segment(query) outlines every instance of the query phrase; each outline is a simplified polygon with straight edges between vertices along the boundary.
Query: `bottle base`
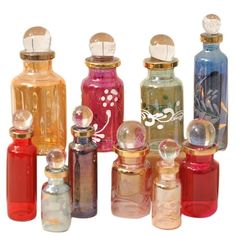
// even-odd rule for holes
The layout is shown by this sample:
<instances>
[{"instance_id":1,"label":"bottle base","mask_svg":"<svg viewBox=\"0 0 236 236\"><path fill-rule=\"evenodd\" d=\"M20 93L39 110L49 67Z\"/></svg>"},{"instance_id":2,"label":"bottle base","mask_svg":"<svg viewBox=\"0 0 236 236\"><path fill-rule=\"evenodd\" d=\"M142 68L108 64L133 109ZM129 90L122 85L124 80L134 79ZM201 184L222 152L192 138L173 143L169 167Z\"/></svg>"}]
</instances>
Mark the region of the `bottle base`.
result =
<instances>
[{"instance_id":1,"label":"bottle base","mask_svg":"<svg viewBox=\"0 0 236 236\"><path fill-rule=\"evenodd\" d=\"M8 217L13 220L18 221L28 221L33 220L36 216L36 211L35 204L32 204L32 205L28 203L22 204L15 203L10 205L12 206L8 207Z\"/></svg>"},{"instance_id":2,"label":"bottle base","mask_svg":"<svg viewBox=\"0 0 236 236\"><path fill-rule=\"evenodd\" d=\"M93 217L97 215L97 210L88 212L83 212L80 210L76 210L78 211L73 211L71 215L72 217L77 218L89 218Z\"/></svg>"}]
</instances>

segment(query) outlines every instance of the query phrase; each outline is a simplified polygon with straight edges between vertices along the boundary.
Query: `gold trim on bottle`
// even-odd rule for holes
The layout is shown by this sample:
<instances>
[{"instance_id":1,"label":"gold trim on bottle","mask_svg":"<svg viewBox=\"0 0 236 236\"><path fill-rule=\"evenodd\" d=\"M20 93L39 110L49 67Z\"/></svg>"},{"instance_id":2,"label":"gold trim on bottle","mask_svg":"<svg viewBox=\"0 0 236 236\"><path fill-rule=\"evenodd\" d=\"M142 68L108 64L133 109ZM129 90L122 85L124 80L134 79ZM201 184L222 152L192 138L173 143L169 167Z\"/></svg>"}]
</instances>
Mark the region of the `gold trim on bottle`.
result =
<instances>
[{"instance_id":1,"label":"gold trim on bottle","mask_svg":"<svg viewBox=\"0 0 236 236\"><path fill-rule=\"evenodd\" d=\"M55 53L54 51L44 52L33 52L21 51L20 54L21 59L26 60L36 60L34 61L41 60L50 60L54 58L55 57Z\"/></svg>"},{"instance_id":2,"label":"gold trim on bottle","mask_svg":"<svg viewBox=\"0 0 236 236\"><path fill-rule=\"evenodd\" d=\"M13 127L11 128L10 128L9 132L11 137L15 139L15 138L18 139L28 139L32 137L33 135L33 131L32 129L24 130L19 130Z\"/></svg>"},{"instance_id":3,"label":"gold trim on bottle","mask_svg":"<svg viewBox=\"0 0 236 236\"><path fill-rule=\"evenodd\" d=\"M69 167L65 166L61 169L52 169L48 167L50 166L46 166L45 169L45 175L49 178L63 178L67 177L68 173L68 168Z\"/></svg>"},{"instance_id":4,"label":"gold trim on bottle","mask_svg":"<svg viewBox=\"0 0 236 236\"><path fill-rule=\"evenodd\" d=\"M158 173L161 174L174 174L178 173L179 169L179 165L176 161L173 166L169 166L161 164L164 162L162 161L161 160L159 164L158 162Z\"/></svg>"},{"instance_id":5,"label":"gold trim on bottle","mask_svg":"<svg viewBox=\"0 0 236 236\"><path fill-rule=\"evenodd\" d=\"M117 146L113 146L113 148L114 152L118 154L118 156L130 158L133 158L142 157L148 154L150 150L149 147L150 146L147 146L144 148L140 150L124 150L120 148L120 147L116 145Z\"/></svg>"},{"instance_id":6,"label":"gold trim on bottle","mask_svg":"<svg viewBox=\"0 0 236 236\"><path fill-rule=\"evenodd\" d=\"M109 59L102 61L104 60L99 60L93 57L90 57L85 59L85 63L87 67L92 68L108 69L115 68L119 66L120 66L121 62L119 58L113 57L109 57Z\"/></svg>"},{"instance_id":7,"label":"gold trim on bottle","mask_svg":"<svg viewBox=\"0 0 236 236\"><path fill-rule=\"evenodd\" d=\"M148 58L144 59L144 67L145 67L149 69L154 69L159 70L170 69L176 67L178 64L178 60L179 59L175 58L171 61L164 61L156 59L151 57L152 58Z\"/></svg>"},{"instance_id":8,"label":"gold trim on bottle","mask_svg":"<svg viewBox=\"0 0 236 236\"><path fill-rule=\"evenodd\" d=\"M212 44L217 43L219 43L223 41L223 35L220 33L216 34L212 34L202 33L201 36L201 42L206 43Z\"/></svg>"},{"instance_id":9,"label":"gold trim on bottle","mask_svg":"<svg viewBox=\"0 0 236 236\"><path fill-rule=\"evenodd\" d=\"M71 132L74 137L89 137L93 136L93 135L95 132L94 128L90 126L90 127L83 129L79 128L75 125L71 127Z\"/></svg>"},{"instance_id":10,"label":"gold trim on bottle","mask_svg":"<svg viewBox=\"0 0 236 236\"><path fill-rule=\"evenodd\" d=\"M187 154L194 156L205 156L212 155L217 152L217 146L215 145L211 146L213 147L205 148L201 148L195 149L190 147L188 142L186 140L183 144L182 150Z\"/></svg>"}]
</instances>

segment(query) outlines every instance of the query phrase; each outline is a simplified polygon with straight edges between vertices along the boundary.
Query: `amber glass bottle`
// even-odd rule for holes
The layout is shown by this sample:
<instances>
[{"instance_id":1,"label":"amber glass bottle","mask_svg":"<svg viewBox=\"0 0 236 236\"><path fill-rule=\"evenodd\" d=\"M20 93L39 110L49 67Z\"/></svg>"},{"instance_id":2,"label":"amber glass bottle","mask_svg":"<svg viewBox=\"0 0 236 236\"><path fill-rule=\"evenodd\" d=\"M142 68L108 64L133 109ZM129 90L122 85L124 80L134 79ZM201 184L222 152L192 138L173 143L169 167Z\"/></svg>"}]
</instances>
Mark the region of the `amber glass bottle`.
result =
<instances>
[{"instance_id":1,"label":"amber glass bottle","mask_svg":"<svg viewBox=\"0 0 236 236\"><path fill-rule=\"evenodd\" d=\"M66 144L66 88L64 80L52 71L52 59L56 56L54 52L50 50L50 46L51 38L49 32L45 29L41 27L34 27L25 32L24 38L24 44L25 50L20 53L21 58L24 60L24 71L16 77L12 82L11 89L12 87L12 108L13 114L16 110L25 109L31 112L33 116L33 125L32 127L34 131L33 143L37 146L37 153L40 155L46 155L48 151L54 148L64 149Z\"/></svg>"}]
</instances>

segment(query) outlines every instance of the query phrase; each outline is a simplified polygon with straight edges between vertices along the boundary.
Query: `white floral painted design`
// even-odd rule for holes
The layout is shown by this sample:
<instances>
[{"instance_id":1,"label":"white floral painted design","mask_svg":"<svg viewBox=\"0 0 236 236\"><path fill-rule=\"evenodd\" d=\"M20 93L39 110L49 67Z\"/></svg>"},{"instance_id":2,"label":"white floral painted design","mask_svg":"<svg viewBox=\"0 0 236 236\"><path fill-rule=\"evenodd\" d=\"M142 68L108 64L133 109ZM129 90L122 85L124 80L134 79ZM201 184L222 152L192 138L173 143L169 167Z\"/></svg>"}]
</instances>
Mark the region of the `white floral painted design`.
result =
<instances>
[{"instance_id":1,"label":"white floral painted design","mask_svg":"<svg viewBox=\"0 0 236 236\"><path fill-rule=\"evenodd\" d=\"M97 123L96 122L93 126L95 130L95 133L93 137L93 141L96 142L101 142L101 140L105 138L105 134L103 133L102 133L108 125L110 121L112 115L112 111L109 109L115 106L115 103L117 103L119 99L118 96L119 92L115 89L110 89L112 90L106 89L105 88L104 93L100 98L101 103L102 101L102 107L106 109L105 111L106 115L106 123L100 130Z\"/></svg>"}]
</instances>

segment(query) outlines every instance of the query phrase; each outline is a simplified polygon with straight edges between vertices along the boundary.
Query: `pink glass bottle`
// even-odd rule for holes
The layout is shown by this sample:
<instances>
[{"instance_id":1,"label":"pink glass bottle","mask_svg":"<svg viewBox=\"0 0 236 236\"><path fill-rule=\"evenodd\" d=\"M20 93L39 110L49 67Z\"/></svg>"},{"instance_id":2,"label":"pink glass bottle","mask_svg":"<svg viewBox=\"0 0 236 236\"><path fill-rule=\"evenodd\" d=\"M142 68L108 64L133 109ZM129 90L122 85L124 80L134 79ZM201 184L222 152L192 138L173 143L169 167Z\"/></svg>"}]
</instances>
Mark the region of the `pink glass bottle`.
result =
<instances>
[{"instance_id":1,"label":"pink glass bottle","mask_svg":"<svg viewBox=\"0 0 236 236\"><path fill-rule=\"evenodd\" d=\"M128 218L139 218L147 215L150 211L151 199L150 201L151 185L151 168L149 162L145 159L148 152L149 152L149 148L146 144L146 132L145 128L141 123L134 121L126 121L118 128L117 135L118 142L114 149L118 156L118 158L113 162L112 171L112 181L111 204L111 208L113 215Z\"/></svg>"},{"instance_id":2,"label":"pink glass bottle","mask_svg":"<svg viewBox=\"0 0 236 236\"><path fill-rule=\"evenodd\" d=\"M208 120L194 119L189 125L187 129L187 141L183 145L183 150L186 154L186 159L181 163L180 170L180 177L182 185L182 213L188 216L195 217L207 217L213 214L217 209L218 192L219 178L219 165L214 159L214 154L217 150L217 148L214 144L215 138L215 129L213 125Z\"/></svg>"},{"instance_id":3,"label":"pink glass bottle","mask_svg":"<svg viewBox=\"0 0 236 236\"><path fill-rule=\"evenodd\" d=\"M85 62L89 69L88 77L84 79L81 86L82 94L82 104L87 106L93 111L93 119L92 124L95 130L94 140L98 146L98 151L112 151L112 147L116 142L116 132L118 128L123 121L124 103L123 81L117 76L116 69L120 64L119 58L114 57L115 47L114 39L109 34L103 33L97 33L90 40L90 48L92 55L91 57L87 58Z\"/></svg>"},{"instance_id":4,"label":"pink glass bottle","mask_svg":"<svg viewBox=\"0 0 236 236\"><path fill-rule=\"evenodd\" d=\"M9 218L18 221L26 221L34 219L36 215L37 184L37 154L36 147L32 143L31 139L33 134L31 127L33 118L30 112L25 110L19 110L14 113L13 118L13 126L10 130L10 134L13 139L13 143L9 145L7 152L7 209Z\"/></svg>"}]
</instances>

